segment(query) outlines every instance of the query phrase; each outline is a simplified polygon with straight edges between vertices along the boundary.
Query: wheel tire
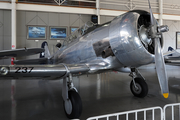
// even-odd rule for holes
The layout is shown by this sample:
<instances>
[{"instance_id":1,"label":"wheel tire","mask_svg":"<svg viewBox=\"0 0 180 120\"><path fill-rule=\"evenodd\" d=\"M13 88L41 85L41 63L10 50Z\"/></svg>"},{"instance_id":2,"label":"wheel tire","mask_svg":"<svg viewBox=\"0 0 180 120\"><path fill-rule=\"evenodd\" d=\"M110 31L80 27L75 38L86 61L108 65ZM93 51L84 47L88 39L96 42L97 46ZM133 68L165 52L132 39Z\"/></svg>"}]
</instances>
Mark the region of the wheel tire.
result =
<instances>
[{"instance_id":1,"label":"wheel tire","mask_svg":"<svg viewBox=\"0 0 180 120\"><path fill-rule=\"evenodd\" d=\"M135 78L135 82L137 87L138 87L138 89L137 91L134 85L133 80L131 81L130 86L131 92L132 92L134 96L142 98L146 96L148 93L148 85L147 84L143 79L139 78Z\"/></svg>"},{"instance_id":2,"label":"wheel tire","mask_svg":"<svg viewBox=\"0 0 180 120\"><path fill-rule=\"evenodd\" d=\"M82 103L81 99L79 95L76 91L74 91L70 90L72 91L68 91L69 100L70 100L72 107L72 109L69 115L67 112L65 106L65 101L64 103L63 106L64 104L64 109L66 116L70 119L75 119L79 118L82 112Z\"/></svg>"}]
</instances>

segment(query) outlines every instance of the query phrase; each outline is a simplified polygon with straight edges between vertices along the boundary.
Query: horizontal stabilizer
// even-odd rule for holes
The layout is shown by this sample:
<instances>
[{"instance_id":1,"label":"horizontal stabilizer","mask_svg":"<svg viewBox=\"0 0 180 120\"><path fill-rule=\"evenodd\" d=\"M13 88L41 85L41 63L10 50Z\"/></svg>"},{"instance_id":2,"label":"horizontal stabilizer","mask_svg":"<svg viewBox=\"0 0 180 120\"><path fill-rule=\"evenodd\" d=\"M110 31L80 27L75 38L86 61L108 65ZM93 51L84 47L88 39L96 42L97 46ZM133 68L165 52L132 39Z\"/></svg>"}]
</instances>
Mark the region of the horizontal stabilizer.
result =
<instances>
[{"instance_id":1,"label":"horizontal stabilizer","mask_svg":"<svg viewBox=\"0 0 180 120\"><path fill-rule=\"evenodd\" d=\"M163 53L164 58L166 56L170 56L177 51L168 51L165 53Z\"/></svg>"},{"instance_id":2,"label":"horizontal stabilizer","mask_svg":"<svg viewBox=\"0 0 180 120\"><path fill-rule=\"evenodd\" d=\"M16 60L15 59L14 64L18 65L22 65L26 64L27 65L31 65L44 64L48 64L48 58L37 58L39 59L34 59L20 60Z\"/></svg>"},{"instance_id":3,"label":"horizontal stabilizer","mask_svg":"<svg viewBox=\"0 0 180 120\"><path fill-rule=\"evenodd\" d=\"M10 50L6 50L0 51L0 59L4 59L12 57L19 57L32 55L37 54L45 51L44 50L43 48L28 48L26 49L25 47L24 49L20 49Z\"/></svg>"}]
</instances>

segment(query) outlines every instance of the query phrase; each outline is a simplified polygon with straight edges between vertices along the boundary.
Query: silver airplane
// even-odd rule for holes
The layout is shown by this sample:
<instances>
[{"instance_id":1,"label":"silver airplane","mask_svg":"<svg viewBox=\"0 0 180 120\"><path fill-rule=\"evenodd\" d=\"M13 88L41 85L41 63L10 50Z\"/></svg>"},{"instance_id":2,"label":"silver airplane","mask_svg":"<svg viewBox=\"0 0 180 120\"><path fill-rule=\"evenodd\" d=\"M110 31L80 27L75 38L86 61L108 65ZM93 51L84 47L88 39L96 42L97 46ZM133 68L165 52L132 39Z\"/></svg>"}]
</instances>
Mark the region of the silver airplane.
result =
<instances>
[{"instance_id":1,"label":"silver airplane","mask_svg":"<svg viewBox=\"0 0 180 120\"><path fill-rule=\"evenodd\" d=\"M146 83L144 78L137 69L137 67L149 64L155 62L156 69L161 90L164 97L167 98L169 94L167 74L165 68L164 58L161 51L161 47L163 44L163 38L162 33L168 31L168 27L165 25L159 26L153 15L149 1L149 5L150 13L145 11L139 10L130 11L115 18L111 21L101 25L95 25L89 21L83 26L77 30L66 39L62 45L56 44L59 49L54 55L50 55L46 41L42 44L42 48L20 49L4 51L0 52L0 58L4 58L13 57L23 56L40 53L40 58L36 59L23 60L19 60L14 61L15 65L0 65L0 77L30 77L56 78L63 79L62 94L63 99L64 103L64 107L66 114L68 118L79 118L81 114L82 110L82 102L77 90L73 84L73 76L77 76L85 74L89 74L100 73L113 70L121 72L129 72L132 79L130 86L132 92L134 96L139 97L145 97L148 93L148 86Z\"/></svg>"}]
</instances>

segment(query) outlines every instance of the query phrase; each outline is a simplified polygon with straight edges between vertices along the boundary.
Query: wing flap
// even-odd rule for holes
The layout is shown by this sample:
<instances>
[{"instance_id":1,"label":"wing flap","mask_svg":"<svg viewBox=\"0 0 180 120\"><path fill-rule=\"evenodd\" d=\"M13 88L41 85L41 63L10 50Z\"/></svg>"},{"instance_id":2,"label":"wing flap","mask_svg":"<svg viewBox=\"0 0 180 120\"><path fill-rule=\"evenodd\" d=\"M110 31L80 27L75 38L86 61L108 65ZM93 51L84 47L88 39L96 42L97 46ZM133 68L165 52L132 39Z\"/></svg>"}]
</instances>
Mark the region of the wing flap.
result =
<instances>
[{"instance_id":1,"label":"wing flap","mask_svg":"<svg viewBox=\"0 0 180 120\"><path fill-rule=\"evenodd\" d=\"M44 50L43 48L28 48L26 49L25 47L24 49L20 49L10 50L6 50L0 51L0 59L4 59L12 57L19 57L31 55L37 54L45 51Z\"/></svg>"}]
</instances>

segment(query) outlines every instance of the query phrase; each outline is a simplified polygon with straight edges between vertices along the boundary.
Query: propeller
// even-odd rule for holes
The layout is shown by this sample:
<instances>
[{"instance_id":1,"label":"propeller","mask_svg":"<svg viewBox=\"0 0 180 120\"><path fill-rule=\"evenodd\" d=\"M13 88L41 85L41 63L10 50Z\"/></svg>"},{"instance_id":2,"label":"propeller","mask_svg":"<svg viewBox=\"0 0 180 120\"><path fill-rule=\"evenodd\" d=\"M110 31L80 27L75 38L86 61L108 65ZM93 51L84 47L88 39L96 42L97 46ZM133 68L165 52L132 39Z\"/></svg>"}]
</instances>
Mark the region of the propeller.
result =
<instances>
[{"instance_id":1,"label":"propeller","mask_svg":"<svg viewBox=\"0 0 180 120\"><path fill-rule=\"evenodd\" d=\"M161 49L160 40L160 39L162 32L167 32L169 30L167 25L157 26L156 21L153 15L150 3L150 1L148 0L150 13L150 20L151 24L149 29L150 31L149 30L149 35L151 38L153 42L154 40L155 48L155 62L156 70L160 86L162 93L165 98L168 98L169 94L168 81L167 75L165 67L165 64Z\"/></svg>"}]
</instances>

